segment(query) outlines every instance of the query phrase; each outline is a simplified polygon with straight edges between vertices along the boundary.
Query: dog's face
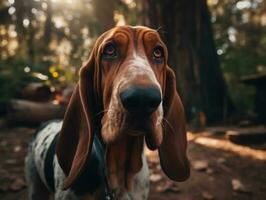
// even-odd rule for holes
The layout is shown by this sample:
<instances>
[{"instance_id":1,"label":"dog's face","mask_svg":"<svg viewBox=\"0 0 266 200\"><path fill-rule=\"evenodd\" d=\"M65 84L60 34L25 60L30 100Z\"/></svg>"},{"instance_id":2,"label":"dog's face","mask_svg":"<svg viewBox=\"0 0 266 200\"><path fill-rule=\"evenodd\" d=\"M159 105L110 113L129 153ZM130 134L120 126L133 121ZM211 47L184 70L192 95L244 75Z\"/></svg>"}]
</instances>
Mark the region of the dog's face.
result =
<instances>
[{"instance_id":1,"label":"dog's face","mask_svg":"<svg viewBox=\"0 0 266 200\"><path fill-rule=\"evenodd\" d=\"M122 26L111 29L100 36L97 40L86 64L81 67L79 80L72 96L65 115L62 129L57 144L56 151L59 163L67 177L64 184L64 188L70 187L83 172L88 163L95 135L101 126L101 138L105 144L105 162L107 170L107 177L111 188L125 187L130 190L134 176L142 167L143 137L148 147L153 150L158 148L162 168L168 177L177 181L182 181L189 177L189 164L186 153L187 146L184 110L180 99L176 91L176 81L174 73L167 64L167 50L156 31L145 27Z\"/></svg>"},{"instance_id":2,"label":"dog's face","mask_svg":"<svg viewBox=\"0 0 266 200\"><path fill-rule=\"evenodd\" d=\"M145 135L147 144L149 148L154 149L158 147L162 141L162 129L163 109L162 104L163 94L162 87L167 51L157 32L151 29L140 27L131 28L131 27L114 29L106 35L104 40L101 44L100 49L100 70L102 74L103 102L104 115L102 119L102 138L106 143L110 143L114 142L125 134L133 136Z\"/></svg>"}]
</instances>

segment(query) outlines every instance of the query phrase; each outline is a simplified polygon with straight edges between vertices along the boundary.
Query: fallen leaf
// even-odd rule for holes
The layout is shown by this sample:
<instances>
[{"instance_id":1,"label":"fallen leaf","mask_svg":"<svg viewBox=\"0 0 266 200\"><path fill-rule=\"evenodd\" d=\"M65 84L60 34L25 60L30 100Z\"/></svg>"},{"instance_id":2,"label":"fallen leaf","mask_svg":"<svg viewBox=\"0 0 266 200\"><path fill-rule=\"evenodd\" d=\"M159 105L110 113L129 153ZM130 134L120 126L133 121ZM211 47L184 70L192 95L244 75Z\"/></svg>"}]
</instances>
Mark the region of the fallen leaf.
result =
<instances>
[{"instance_id":1,"label":"fallen leaf","mask_svg":"<svg viewBox=\"0 0 266 200\"><path fill-rule=\"evenodd\" d=\"M18 145L14 147L14 152L17 153L21 151L22 147L19 145Z\"/></svg>"},{"instance_id":2,"label":"fallen leaf","mask_svg":"<svg viewBox=\"0 0 266 200\"><path fill-rule=\"evenodd\" d=\"M208 162L203 160L197 160L199 161L194 161L193 164L193 168L198 171L205 171L208 167Z\"/></svg>"},{"instance_id":3,"label":"fallen leaf","mask_svg":"<svg viewBox=\"0 0 266 200\"><path fill-rule=\"evenodd\" d=\"M217 163L221 164L225 163L226 159L224 158L218 158L217 161Z\"/></svg>"},{"instance_id":4,"label":"fallen leaf","mask_svg":"<svg viewBox=\"0 0 266 200\"><path fill-rule=\"evenodd\" d=\"M237 192L247 193L251 193L251 191L247 189L247 188L241 181L237 179L233 179L231 182L233 190Z\"/></svg>"},{"instance_id":5,"label":"fallen leaf","mask_svg":"<svg viewBox=\"0 0 266 200\"><path fill-rule=\"evenodd\" d=\"M207 168L206 173L209 174L213 174L214 170L210 168Z\"/></svg>"},{"instance_id":6,"label":"fallen leaf","mask_svg":"<svg viewBox=\"0 0 266 200\"><path fill-rule=\"evenodd\" d=\"M208 200L213 200L214 198L214 197L211 193L207 191L203 191L202 194L203 199Z\"/></svg>"}]
</instances>

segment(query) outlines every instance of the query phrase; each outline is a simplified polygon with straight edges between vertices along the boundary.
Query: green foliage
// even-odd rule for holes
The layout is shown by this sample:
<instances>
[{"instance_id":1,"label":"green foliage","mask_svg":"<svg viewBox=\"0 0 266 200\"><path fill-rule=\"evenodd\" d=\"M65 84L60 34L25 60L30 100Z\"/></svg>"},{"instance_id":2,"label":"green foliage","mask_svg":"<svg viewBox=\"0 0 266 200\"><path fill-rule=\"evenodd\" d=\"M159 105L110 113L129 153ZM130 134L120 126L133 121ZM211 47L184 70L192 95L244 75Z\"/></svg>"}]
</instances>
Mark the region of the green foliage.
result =
<instances>
[{"instance_id":1,"label":"green foliage","mask_svg":"<svg viewBox=\"0 0 266 200\"><path fill-rule=\"evenodd\" d=\"M13 1L3 0L0 4L0 13L1 17L0 24L0 81L1 87L0 100L7 100L10 98L19 96L22 88L32 81L40 81L57 89L61 88L76 81L79 68L87 58L95 37L99 34L100 25L93 16L93 12L91 2L85 2L81 0L61 2L62 1L41 1L27 0L23 1L17 0Z\"/></svg>"},{"instance_id":2,"label":"green foliage","mask_svg":"<svg viewBox=\"0 0 266 200\"><path fill-rule=\"evenodd\" d=\"M266 5L264 1L260 0L241 0L243 1L235 0L232 1L228 0L223 0L221 1L210 1L210 9L213 17L212 19L215 39L220 62L229 91L234 102L239 111L245 113L252 111L253 107L255 92L255 88L245 85L241 83L241 78L251 74L266 73L266 59L265 55L266 49L266 25L265 18L266 14L265 11Z\"/></svg>"},{"instance_id":3,"label":"green foliage","mask_svg":"<svg viewBox=\"0 0 266 200\"><path fill-rule=\"evenodd\" d=\"M2 61L0 63L0 86L1 84L0 91L0 101L5 101L11 98L12 97L17 97L24 86L29 82L34 81L34 78L29 75L29 74L24 72L24 69L26 65L26 61L22 60L8 59L10 60Z\"/></svg>"}]
</instances>

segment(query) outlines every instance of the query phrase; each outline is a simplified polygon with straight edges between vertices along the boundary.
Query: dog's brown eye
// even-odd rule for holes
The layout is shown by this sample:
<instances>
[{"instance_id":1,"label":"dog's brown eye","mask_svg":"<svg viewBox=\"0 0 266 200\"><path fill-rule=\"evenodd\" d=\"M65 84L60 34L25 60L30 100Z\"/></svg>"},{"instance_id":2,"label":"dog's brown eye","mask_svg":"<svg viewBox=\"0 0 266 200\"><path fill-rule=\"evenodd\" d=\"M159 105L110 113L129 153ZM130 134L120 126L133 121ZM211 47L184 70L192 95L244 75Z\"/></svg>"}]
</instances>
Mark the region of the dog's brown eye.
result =
<instances>
[{"instance_id":1,"label":"dog's brown eye","mask_svg":"<svg viewBox=\"0 0 266 200\"><path fill-rule=\"evenodd\" d=\"M154 49L153 54L153 58L155 62L159 63L163 62L164 56L164 52L162 47L160 46L158 46Z\"/></svg>"},{"instance_id":2,"label":"dog's brown eye","mask_svg":"<svg viewBox=\"0 0 266 200\"><path fill-rule=\"evenodd\" d=\"M113 55L115 52L115 48L111 45L109 45L106 49L106 54L111 55Z\"/></svg>"},{"instance_id":3,"label":"dog's brown eye","mask_svg":"<svg viewBox=\"0 0 266 200\"><path fill-rule=\"evenodd\" d=\"M116 48L114 45L115 44L110 43L109 45L108 43L104 49L102 57L103 55L103 59L113 59L117 57L117 53Z\"/></svg>"}]
</instances>

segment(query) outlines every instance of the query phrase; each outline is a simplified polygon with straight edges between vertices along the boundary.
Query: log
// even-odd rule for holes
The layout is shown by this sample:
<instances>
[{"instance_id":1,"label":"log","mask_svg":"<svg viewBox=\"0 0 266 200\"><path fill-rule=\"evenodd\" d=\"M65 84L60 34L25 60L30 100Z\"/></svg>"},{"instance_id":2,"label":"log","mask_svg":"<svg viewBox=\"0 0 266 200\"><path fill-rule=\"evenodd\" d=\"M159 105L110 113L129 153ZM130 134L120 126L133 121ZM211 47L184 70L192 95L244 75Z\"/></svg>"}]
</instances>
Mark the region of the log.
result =
<instances>
[{"instance_id":1,"label":"log","mask_svg":"<svg viewBox=\"0 0 266 200\"><path fill-rule=\"evenodd\" d=\"M52 93L49 87L50 86L45 85L42 83L31 83L25 87L22 91L22 95L23 99L34 101L42 102L46 102L52 99Z\"/></svg>"},{"instance_id":2,"label":"log","mask_svg":"<svg viewBox=\"0 0 266 200\"><path fill-rule=\"evenodd\" d=\"M264 129L247 129L245 130L231 130L226 132L226 137L232 142L238 144L253 144L262 143L266 142L266 130Z\"/></svg>"},{"instance_id":3,"label":"log","mask_svg":"<svg viewBox=\"0 0 266 200\"><path fill-rule=\"evenodd\" d=\"M41 124L43 122L54 119L58 119L63 118L66 106L62 105L58 105L54 104L51 102L46 103L34 102L26 100L13 99L10 102L7 109L8 111L7 117L9 126L10 125L14 125L33 126L37 126Z\"/></svg>"}]
</instances>

